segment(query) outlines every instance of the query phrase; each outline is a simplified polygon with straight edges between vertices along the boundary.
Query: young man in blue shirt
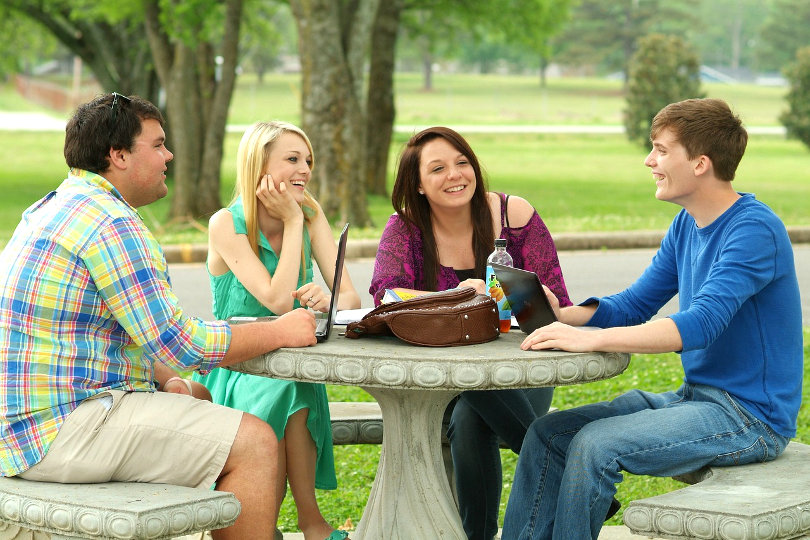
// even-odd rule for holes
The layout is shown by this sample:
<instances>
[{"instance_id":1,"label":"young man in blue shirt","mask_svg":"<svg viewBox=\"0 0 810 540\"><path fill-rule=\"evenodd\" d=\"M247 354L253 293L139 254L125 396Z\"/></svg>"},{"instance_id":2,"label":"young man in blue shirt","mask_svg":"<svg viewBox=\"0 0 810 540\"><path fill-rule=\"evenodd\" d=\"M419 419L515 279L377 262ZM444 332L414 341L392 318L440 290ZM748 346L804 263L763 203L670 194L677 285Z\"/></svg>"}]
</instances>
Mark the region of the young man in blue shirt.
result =
<instances>
[{"instance_id":1,"label":"young man in blue shirt","mask_svg":"<svg viewBox=\"0 0 810 540\"><path fill-rule=\"evenodd\" d=\"M685 375L683 385L675 391L657 394L635 389L609 402L596 403L544 416L532 424L524 440L505 517L503 539L596 539L624 471L639 475L673 476L709 465L734 465L776 459L794 435L801 396L803 361L800 299L790 240L780 219L753 195L734 191L731 182L747 145L747 132L725 102L714 99L694 99L668 105L655 116L651 131L652 150L645 160L656 183L656 198L682 206L650 264L639 279L623 292L558 310L560 321L537 330L523 340L523 349L560 349L572 351L680 352ZM679 313L650 322L654 314L675 294L679 294ZM602 330L582 331L574 326L597 326Z\"/></svg>"}]
</instances>

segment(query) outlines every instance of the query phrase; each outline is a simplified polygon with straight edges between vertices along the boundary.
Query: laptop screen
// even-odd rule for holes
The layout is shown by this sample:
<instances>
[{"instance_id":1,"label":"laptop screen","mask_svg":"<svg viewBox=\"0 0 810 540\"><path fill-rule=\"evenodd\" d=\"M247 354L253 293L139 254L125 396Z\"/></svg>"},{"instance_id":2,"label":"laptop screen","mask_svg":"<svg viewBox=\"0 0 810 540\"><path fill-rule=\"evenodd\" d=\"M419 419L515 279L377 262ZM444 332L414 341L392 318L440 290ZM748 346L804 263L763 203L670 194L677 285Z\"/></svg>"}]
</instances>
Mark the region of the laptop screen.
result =
<instances>
[{"instance_id":1,"label":"laptop screen","mask_svg":"<svg viewBox=\"0 0 810 540\"><path fill-rule=\"evenodd\" d=\"M327 338L332 328L338 307L338 300L342 276L344 265L349 223L346 223L341 233L339 240L333 281L331 289L332 295L329 311L327 317L326 329L323 338ZM321 342L321 336L317 337Z\"/></svg>"},{"instance_id":2,"label":"laptop screen","mask_svg":"<svg viewBox=\"0 0 810 540\"><path fill-rule=\"evenodd\" d=\"M556 317L543 289L538 276L533 272L511 267L503 266L493 262L492 267L511 306L512 312L522 331L528 334L538 328L554 322Z\"/></svg>"}]
</instances>

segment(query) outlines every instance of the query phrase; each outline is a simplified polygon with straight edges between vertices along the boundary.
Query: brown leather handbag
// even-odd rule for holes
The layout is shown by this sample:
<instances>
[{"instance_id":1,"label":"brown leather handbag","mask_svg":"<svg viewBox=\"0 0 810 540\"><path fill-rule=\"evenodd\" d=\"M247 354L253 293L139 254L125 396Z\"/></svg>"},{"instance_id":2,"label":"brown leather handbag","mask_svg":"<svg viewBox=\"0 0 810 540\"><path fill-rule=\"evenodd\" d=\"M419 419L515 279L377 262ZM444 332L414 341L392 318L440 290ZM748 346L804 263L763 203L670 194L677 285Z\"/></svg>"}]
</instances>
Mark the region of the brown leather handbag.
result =
<instances>
[{"instance_id":1,"label":"brown leather handbag","mask_svg":"<svg viewBox=\"0 0 810 540\"><path fill-rule=\"evenodd\" d=\"M348 323L345 334L347 338L357 338L367 335L394 335L407 342L418 345L431 346L455 346L482 343L493 340L499 336L499 325L497 305L490 297L476 293L474 289L466 287L427 294L406 300L381 305L368 313L359 321Z\"/></svg>"}]
</instances>

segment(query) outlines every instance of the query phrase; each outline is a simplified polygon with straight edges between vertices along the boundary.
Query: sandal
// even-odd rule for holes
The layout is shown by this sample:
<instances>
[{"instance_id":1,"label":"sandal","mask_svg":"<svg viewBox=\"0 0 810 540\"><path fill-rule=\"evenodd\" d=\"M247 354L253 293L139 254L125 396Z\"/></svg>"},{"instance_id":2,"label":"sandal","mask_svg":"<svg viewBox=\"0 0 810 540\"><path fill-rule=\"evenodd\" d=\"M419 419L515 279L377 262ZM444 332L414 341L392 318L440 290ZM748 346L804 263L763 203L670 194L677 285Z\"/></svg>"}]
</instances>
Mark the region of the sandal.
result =
<instances>
[{"instance_id":1,"label":"sandal","mask_svg":"<svg viewBox=\"0 0 810 540\"><path fill-rule=\"evenodd\" d=\"M349 534L347 531L335 530L324 540L344 540L348 538Z\"/></svg>"}]
</instances>

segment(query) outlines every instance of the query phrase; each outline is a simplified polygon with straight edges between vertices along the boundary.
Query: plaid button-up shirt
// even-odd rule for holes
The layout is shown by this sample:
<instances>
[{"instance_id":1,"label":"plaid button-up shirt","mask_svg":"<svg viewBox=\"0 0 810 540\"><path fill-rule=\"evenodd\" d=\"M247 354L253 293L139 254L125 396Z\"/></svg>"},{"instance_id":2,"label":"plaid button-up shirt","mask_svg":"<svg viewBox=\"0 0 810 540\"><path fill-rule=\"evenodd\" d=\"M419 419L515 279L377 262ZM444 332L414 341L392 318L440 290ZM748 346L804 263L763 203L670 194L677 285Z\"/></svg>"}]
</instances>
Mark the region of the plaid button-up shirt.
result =
<instances>
[{"instance_id":1,"label":"plaid button-up shirt","mask_svg":"<svg viewBox=\"0 0 810 540\"><path fill-rule=\"evenodd\" d=\"M166 261L160 246L136 212L107 180L96 174L74 169L57 189L25 211L19 226L0 257L0 476L11 476L25 471L43 458L66 416L84 400L106 390L154 391L154 361L161 361L175 369L209 371L222 360L230 342L230 328L225 322L208 323L184 315L171 289Z\"/></svg>"}]
</instances>

